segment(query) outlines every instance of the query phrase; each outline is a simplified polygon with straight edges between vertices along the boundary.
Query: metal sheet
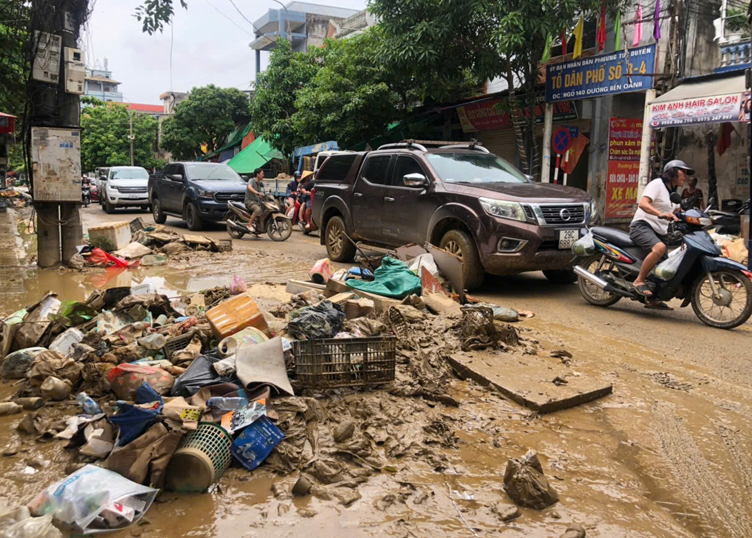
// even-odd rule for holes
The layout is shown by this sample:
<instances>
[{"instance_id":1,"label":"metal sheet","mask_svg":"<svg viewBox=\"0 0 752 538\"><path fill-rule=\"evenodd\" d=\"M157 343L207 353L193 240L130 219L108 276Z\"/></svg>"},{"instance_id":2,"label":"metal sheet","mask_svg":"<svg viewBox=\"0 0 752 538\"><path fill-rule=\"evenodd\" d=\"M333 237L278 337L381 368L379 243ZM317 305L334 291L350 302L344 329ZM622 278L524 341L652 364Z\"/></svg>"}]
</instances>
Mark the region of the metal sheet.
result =
<instances>
[{"instance_id":1,"label":"metal sheet","mask_svg":"<svg viewBox=\"0 0 752 538\"><path fill-rule=\"evenodd\" d=\"M34 175L34 188L33 197L35 201L66 202L80 202L82 177L80 159L80 130L32 127L32 156Z\"/></svg>"}]
</instances>

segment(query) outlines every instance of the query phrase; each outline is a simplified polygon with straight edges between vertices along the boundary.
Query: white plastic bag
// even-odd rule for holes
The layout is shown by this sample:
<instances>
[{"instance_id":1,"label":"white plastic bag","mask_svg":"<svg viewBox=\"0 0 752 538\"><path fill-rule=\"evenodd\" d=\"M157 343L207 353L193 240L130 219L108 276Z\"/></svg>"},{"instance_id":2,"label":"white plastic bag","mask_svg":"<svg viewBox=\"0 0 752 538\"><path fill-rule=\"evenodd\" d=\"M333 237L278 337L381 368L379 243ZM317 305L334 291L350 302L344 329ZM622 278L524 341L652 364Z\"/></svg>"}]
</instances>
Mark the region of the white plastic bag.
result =
<instances>
[{"instance_id":1,"label":"white plastic bag","mask_svg":"<svg viewBox=\"0 0 752 538\"><path fill-rule=\"evenodd\" d=\"M668 259L665 260L657 265L654 270L655 275L659 278L665 281L671 280L675 276L680 265L686 253L686 249L683 246L682 248L676 249L670 253Z\"/></svg>"},{"instance_id":2,"label":"white plastic bag","mask_svg":"<svg viewBox=\"0 0 752 538\"><path fill-rule=\"evenodd\" d=\"M80 531L92 534L106 532L126 527L138 521L149 509L158 491L131 481L117 473L91 465L85 467L43 490L28 506L34 516L52 515L56 520L68 525L75 525ZM135 510L132 520L123 519L118 526L112 527L102 513L114 503L120 503Z\"/></svg>"},{"instance_id":3,"label":"white plastic bag","mask_svg":"<svg viewBox=\"0 0 752 538\"><path fill-rule=\"evenodd\" d=\"M589 255L595 252L595 245L592 232L588 231L589 232L572 244L572 249L573 253L578 256L584 256Z\"/></svg>"},{"instance_id":4,"label":"white plastic bag","mask_svg":"<svg viewBox=\"0 0 752 538\"><path fill-rule=\"evenodd\" d=\"M53 517L51 514L43 517L29 517L15 523L1 530L0 531L0 538L63 538L63 533L52 524Z\"/></svg>"}]
</instances>

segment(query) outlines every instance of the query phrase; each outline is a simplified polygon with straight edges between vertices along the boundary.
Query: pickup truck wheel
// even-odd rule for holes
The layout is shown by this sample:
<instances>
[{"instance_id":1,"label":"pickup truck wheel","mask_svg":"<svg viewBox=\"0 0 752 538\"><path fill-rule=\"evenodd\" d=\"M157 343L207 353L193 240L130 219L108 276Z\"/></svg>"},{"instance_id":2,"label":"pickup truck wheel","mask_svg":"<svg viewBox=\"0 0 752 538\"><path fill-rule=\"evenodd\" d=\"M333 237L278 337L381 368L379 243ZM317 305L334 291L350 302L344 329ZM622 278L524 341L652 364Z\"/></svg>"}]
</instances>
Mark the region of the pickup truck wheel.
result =
<instances>
[{"instance_id":1,"label":"pickup truck wheel","mask_svg":"<svg viewBox=\"0 0 752 538\"><path fill-rule=\"evenodd\" d=\"M164 224L166 221L166 215L162 212L161 202L159 198L154 198L152 204L152 213L154 221L158 224Z\"/></svg>"},{"instance_id":2,"label":"pickup truck wheel","mask_svg":"<svg viewBox=\"0 0 752 538\"><path fill-rule=\"evenodd\" d=\"M199 216L197 208L193 202L190 202L185 206L184 217L190 231L201 231L203 228L203 221Z\"/></svg>"},{"instance_id":3,"label":"pickup truck wheel","mask_svg":"<svg viewBox=\"0 0 752 538\"><path fill-rule=\"evenodd\" d=\"M115 207L108 201L110 200L105 200L105 202L104 209L107 214L113 214L115 210Z\"/></svg>"},{"instance_id":4,"label":"pickup truck wheel","mask_svg":"<svg viewBox=\"0 0 752 538\"><path fill-rule=\"evenodd\" d=\"M451 230L442 237L439 247L459 257L463 262L464 269L463 276L465 288L469 291L473 291L481 286L485 275L485 271L480 261L477 249L472 239L466 232L459 230Z\"/></svg>"},{"instance_id":5,"label":"pickup truck wheel","mask_svg":"<svg viewBox=\"0 0 752 538\"><path fill-rule=\"evenodd\" d=\"M576 282L578 278L577 274L572 270L544 270L543 273L544 275L550 282L560 284L567 284Z\"/></svg>"},{"instance_id":6,"label":"pickup truck wheel","mask_svg":"<svg viewBox=\"0 0 752 538\"><path fill-rule=\"evenodd\" d=\"M339 216L335 216L328 221L326 229L326 245L328 256L332 261L339 262L349 262L353 260L356 251L356 247L346 236L346 228L343 219Z\"/></svg>"}]
</instances>

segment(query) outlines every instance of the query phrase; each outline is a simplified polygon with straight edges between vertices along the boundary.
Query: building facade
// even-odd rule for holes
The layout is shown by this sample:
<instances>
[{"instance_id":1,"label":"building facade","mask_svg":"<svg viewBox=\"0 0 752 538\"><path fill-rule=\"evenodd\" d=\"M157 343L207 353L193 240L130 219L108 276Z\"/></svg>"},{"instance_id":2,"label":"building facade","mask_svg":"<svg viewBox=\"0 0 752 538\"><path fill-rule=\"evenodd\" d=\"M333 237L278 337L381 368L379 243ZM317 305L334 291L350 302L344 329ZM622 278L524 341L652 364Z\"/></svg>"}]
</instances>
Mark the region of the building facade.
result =
<instances>
[{"instance_id":1,"label":"building facade","mask_svg":"<svg viewBox=\"0 0 752 538\"><path fill-rule=\"evenodd\" d=\"M105 69L87 68L87 73L85 81L84 95L104 101L123 102L123 94L119 90L120 82L112 79L112 72L106 68Z\"/></svg>"},{"instance_id":2,"label":"building facade","mask_svg":"<svg viewBox=\"0 0 752 538\"><path fill-rule=\"evenodd\" d=\"M289 40L294 51L305 52L311 47L320 47L328 35L331 22L337 23L358 14L358 10L335 7L305 2L294 1L287 4L284 8L276 9L269 9L265 15L256 20L253 24L256 29L255 38L249 45L256 53L256 74L261 71L261 52L271 52L276 46L277 39L281 38Z\"/></svg>"}]
</instances>

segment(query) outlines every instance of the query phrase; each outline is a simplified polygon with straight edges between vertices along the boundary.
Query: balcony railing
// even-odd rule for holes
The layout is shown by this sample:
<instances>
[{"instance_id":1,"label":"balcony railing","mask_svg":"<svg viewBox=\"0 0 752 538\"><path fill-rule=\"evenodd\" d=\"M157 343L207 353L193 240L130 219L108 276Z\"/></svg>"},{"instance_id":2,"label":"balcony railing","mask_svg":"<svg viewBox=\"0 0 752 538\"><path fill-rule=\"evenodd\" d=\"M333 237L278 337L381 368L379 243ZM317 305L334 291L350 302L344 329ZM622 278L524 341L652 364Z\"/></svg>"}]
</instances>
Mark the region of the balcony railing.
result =
<instances>
[{"instance_id":1,"label":"balcony railing","mask_svg":"<svg viewBox=\"0 0 752 538\"><path fill-rule=\"evenodd\" d=\"M721 63L720 67L715 69L716 72L720 72L743 68L748 66L752 60L752 40L748 36L738 41L721 45Z\"/></svg>"}]
</instances>

